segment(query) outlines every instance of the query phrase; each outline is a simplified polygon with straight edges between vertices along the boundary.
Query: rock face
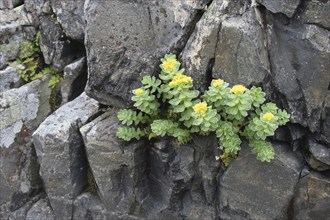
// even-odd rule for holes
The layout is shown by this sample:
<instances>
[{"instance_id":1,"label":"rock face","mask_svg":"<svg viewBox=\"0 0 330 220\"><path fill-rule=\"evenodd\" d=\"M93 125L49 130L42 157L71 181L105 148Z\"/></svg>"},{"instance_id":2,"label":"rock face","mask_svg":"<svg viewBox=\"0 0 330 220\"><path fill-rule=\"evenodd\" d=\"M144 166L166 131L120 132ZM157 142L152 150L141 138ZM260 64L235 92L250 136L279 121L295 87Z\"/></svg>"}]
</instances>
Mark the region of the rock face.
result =
<instances>
[{"instance_id":1,"label":"rock face","mask_svg":"<svg viewBox=\"0 0 330 220\"><path fill-rule=\"evenodd\" d=\"M302 156L296 153L291 153L288 145L279 144L275 144L276 156L274 162L267 164L256 160L254 155L249 151L248 146L243 147L238 158L232 163L221 178L220 183L220 216L224 219L238 218L241 216L245 219L287 219L287 210L294 193L294 188L298 181L300 173L304 164ZM245 179L242 184L241 179Z\"/></svg>"},{"instance_id":2,"label":"rock face","mask_svg":"<svg viewBox=\"0 0 330 220\"><path fill-rule=\"evenodd\" d=\"M69 38L77 40L83 40L84 38L84 4L85 0L71 1L70 0L60 1L52 0L51 2L51 6L54 13L58 19L64 32Z\"/></svg>"},{"instance_id":3,"label":"rock face","mask_svg":"<svg viewBox=\"0 0 330 220\"><path fill-rule=\"evenodd\" d=\"M87 165L84 147L79 132L79 127L83 125L94 114L98 111L98 103L84 94L63 106L41 123L38 129L34 132L33 137L40 166L40 172L51 205L57 218L62 218L67 219L71 217L73 212L73 207L72 203L75 197L81 193L87 185Z\"/></svg>"},{"instance_id":4,"label":"rock face","mask_svg":"<svg viewBox=\"0 0 330 220\"><path fill-rule=\"evenodd\" d=\"M100 1L94 0L63 1L51 0L1 0L0 8L0 219L18 220L69 219L103 220L110 219L132 220L145 219L165 220L172 219L326 219L330 216L329 207L330 96L330 34L329 1L323 0L158 0L149 1L125 0ZM187 74L193 77L195 87L202 91L208 87L212 79L221 78L233 85L261 86L267 94L267 101L272 101L292 114L289 124L278 129L273 137L269 138L276 150L276 159L270 163L262 163L256 160L246 143L236 160L226 169L214 157L218 152L219 144L213 134L205 137L197 136L189 143L179 147L169 138L124 142L118 139L115 134L119 124L116 114L118 107L130 106L131 90L139 87L141 78L145 75L156 75L160 72L159 59L169 52L176 54ZM51 90L47 85L50 76L22 85L19 73L8 64L19 57L19 42L36 40L39 31L41 52L38 65L49 65L63 73L63 79L57 87ZM52 113L54 100L58 100L59 109Z\"/></svg>"},{"instance_id":5,"label":"rock face","mask_svg":"<svg viewBox=\"0 0 330 220\"><path fill-rule=\"evenodd\" d=\"M217 145L217 141L214 137L207 139L196 138L193 144L178 148L168 140L157 141L151 146L147 146L145 141L126 143L120 140L114 135L119 124L115 110L111 110L80 129L85 142L87 155L101 199L107 208L108 218L131 219L139 218L144 219L160 219L201 218L214 219L216 215L216 209L217 175L220 168L214 157ZM205 147L205 140L208 141Z\"/></svg>"},{"instance_id":6,"label":"rock face","mask_svg":"<svg viewBox=\"0 0 330 220\"><path fill-rule=\"evenodd\" d=\"M142 75L150 74L154 74L159 64L160 55L170 51L177 51L182 49L191 31L200 15L200 11L209 1L176 1L172 0L168 1L164 4L158 1L150 1L146 2L138 1L100 1L92 0L85 3L85 17L87 22L85 32L85 44L87 51L89 78L87 90L87 94L99 100L101 103L121 106L128 105L125 102L129 101L130 91L138 86L140 80ZM112 51L109 55L108 51Z\"/></svg>"}]
</instances>

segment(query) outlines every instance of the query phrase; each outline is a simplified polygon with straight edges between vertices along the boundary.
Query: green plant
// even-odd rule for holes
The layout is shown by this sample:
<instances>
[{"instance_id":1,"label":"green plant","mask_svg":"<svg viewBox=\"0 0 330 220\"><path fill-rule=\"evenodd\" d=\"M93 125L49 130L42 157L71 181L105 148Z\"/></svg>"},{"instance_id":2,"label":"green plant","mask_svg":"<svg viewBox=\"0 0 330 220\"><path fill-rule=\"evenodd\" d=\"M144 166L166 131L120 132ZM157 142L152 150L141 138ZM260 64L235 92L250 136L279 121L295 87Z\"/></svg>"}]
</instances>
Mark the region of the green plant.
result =
<instances>
[{"instance_id":1,"label":"green plant","mask_svg":"<svg viewBox=\"0 0 330 220\"><path fill-rule=\"evenodd\" d=\"M55 88L58 83L63 79L61 71L57 71L50 66L44 64L41 58L41 52L39 43L40 39L40 35L38 32L34 41L24 41L19 44L19 56L16 60L16 62L10 62L9 65L17 69L20 75L24 81L29 82L38 79L47 74L52 75L47 85L51 88Z\"/></svg>"},{"instance_id":2,"label":"green plant","mask_svg":"<svg viewBox=\"0 0 330 220\"><path fill-rule=\"evenodd\" d=\"M269 162L274 158L275 154L274 150L271 144L265 140L266 138L273 135L278 126L286 124L289 120L289 115L285 110L281 110L273 103L265 103L265 94L261 88L255 87L248 89L242 85L235 85L229 88L229 84L220 79L212 80L211 84L202 96L199 91L193 89L193 79L184 74L184 69L180 69L180 63L173 54L167 54L161 61L161 72L158 79L154 76L144 76L142 82L142 87L134 90L132 99L134 103L134 109L123 109L118 112L118 118L124 126L119 128L117 132L117 136L126 141L143 137L147 137L151 139L155 137L173 136L180 145L189 142L192 138L192 134L207 135L213 131L219 139L219 148L223 154L216 156L216 159L221 159L226 166L236 157L241 148L241 138L245 137L249 142L253 152L257 155L258 160Z\"/></svg>"}]
</instances>

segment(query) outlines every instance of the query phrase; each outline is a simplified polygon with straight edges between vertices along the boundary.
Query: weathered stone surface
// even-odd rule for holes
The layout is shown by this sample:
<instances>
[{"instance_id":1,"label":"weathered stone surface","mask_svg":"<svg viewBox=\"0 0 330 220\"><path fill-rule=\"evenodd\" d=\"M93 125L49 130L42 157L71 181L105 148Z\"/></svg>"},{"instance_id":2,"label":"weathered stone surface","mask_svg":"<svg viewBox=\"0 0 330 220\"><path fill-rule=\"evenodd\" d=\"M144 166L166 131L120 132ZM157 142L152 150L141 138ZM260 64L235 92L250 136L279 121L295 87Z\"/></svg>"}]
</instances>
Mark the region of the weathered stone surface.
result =
<instances>
[{"instance_id":1,"label":"weathered stone surface","mask_svg":"<svg viewBox=\"0 0 330 220\"><path fill-rule=\"evenodd\" d=\"M104 206L96 195L90 194L92 193L86 192L88 193L84 193L77 197L74 203L73 219L77 220L84 219L107 220L106 211L106 210Z\"/></svg>"},{"instance_id":2,"label":"weathered stone surface","mask_svg":"<svg viewBox=\"0 0 330 220\"><path fill-rule=\"evenodd\" d=\"M51 14L50 0L24 0L24 5L25 9L33 15L37 17L41 15L46 15Z\"/></svg>"},{"instance_id":3,"label":"weathered stone surface","mask_svg":"<svg viewBox=\"0 0 330 220\"><path fill-rule=\"evenodd\" d=\"M123 101L130 101L131 90L138 86L142 75L158 73L160 71L158 66L160 57L170 51L174 52L183 48L190 32L195 24L195 20L199 18L199 13L209 0L198 1L186 1L180 0L161 1L122 1L118 0L112 1L100 1L92 0L85 3L85 15L87 23L85 31L85 44L87 51L89 78L86 93L103 103L121 106L128 105Z\"/></svg>"},{"instance_id":4,"label":"weathered stone surface","mask_svg":"<svg viewBox=\"0 0 330 220\"><path fill-rule=\"evenodd\" d=\"M108 211L118 213L117 216L133 213L139 208L137 202L146 198L135 198L136 191L135 187L145 187L141 179L145 170L145 147L142 141L126 143L117 139L115 132L119 124L119 122L116 116L116 111L112 110L111 111L100 116L90 123L84 126L80 129L86 148L87 157L101 198Z\"/></svg>"},{"instance_id":5,"label":"weathered stone surface","mask_svg":"<svg viewBox=\"0 0 330 220\"><path fill-rule=\"evenodd\" d=\"M11 89L4 92L0 93L0 171L0 216L5 216L14 211L20 208L41 189L42 183L38 174L39 170L35 150L31 142L31 135L37 127L46 117L50 111L50 107L48 101L50 94L50 90L47 85L47 78L31 82L17 89Z\"/></svg>"},{"instance_id":6,"label":"weathered stone surface","mask_svg":"<svg viewBox=\"0 0 330 220\"><path fill-rule=\"evenodd\" d=\"M0 9L11 9L18 6L19 5L23 4L24 0L1 0L0 3Z\"/></svg>"},{"instance_id":7,"label":"weathered stone surface","mask_svg":"<svg viewBox=\"0 0 330 220\"><path fill-rule=\"evenodd\" d=\"M53 11L61 25L61 26L67 37L72 38L70 39L83 40L84 38L84 4L85 0L78 0L74 1L68 0L60 1L56 0L52 0L51 2L51 6L53 10Z\"/></svg>"},{"instance_id":8,"label":"weathered stone surface","mask_svg":"<svg viewBox=\"0 0 330 220\"><path fill-rule=\"evenodd\" d=\"M56 69L62 71L66 65L70 64L74 60L81 57L84 53L83 49L80 44L78 44L65 38L63 31L59 23L54 18L50 17L44 17L41 19L40 30L41 28L40 34L41 32L40 43L40 47L44 57L46 64L51 64Z\"/></svg>"},{"instance_id":9,"label":"weathered stone surface","mask_svg":"<svg viewBox=\"0 0 330 220\"><path fill-rule=\"evenodd\" d=\"M75 98L83 92L86 84L87 78L87 74L86 57L81 58L66 66L65 65L63 79L60 84L61 89L62 101L61 105L62 105Z\"/></svg>"},{"instance_id":10,"label":"weathered stone surface","mask_svg":"<svg viewBox=\"0 0 330 220\"><path fill-rule=\"evenodd\" d=\"M231 84L255 85L263 82L264 78L269 72L269 67L268 54L265 47L265 35L253 9L250 9L241 15L232 15L225 19L221 24L221 28L219 33L217 45L215 53L215 62L212 74L213 78L220 78Z\"/></svg>"},{"instance_id":11,"label":"weathered stone surface","mask_svg":"<svg viewBox=\"0 0 330 220\"><path fill-rule=\"evenodd\" d=\"M298 123L308 128L313 132L320 131L323 117L322 114L326 100L330 78L329 70L330 68L330 32L314 25L299 25L295 24L287 25L271 16L267 18L268 22L273 26L268 28L269 49L271 66L272 78L275 88L280 95L282 103L291 115L291 122Z\"/></svg>"},{"instance_id":12,"label":"weathered stone surface","mask_svg":"<svg viewBox=\"0 0 330 220\"><path fill-rule=\"evenodd\" d=\"M264 6L270 11L274 13L282 13L288 16L288 17L292 17L296 10L300 2L300 0L255 0Z\"/></svg>"},{"instance_id":13,"label":"weathered stone surface","mask_svg":"<svg viewBox=\"0 0 330 220\"><path fill-rule=\"evenodd\" d=\"M43 197L45 195L42 193L31 198L30 197L28 201L25 201L25 204L18 209L14 211L10 212L12 213L7 213L7 215L1 216L1 213L0 215L1 219L16 220L26 220L26 217L27 213L29 210L34 204L35 203ZM19 198L20 197L16 198L19 199Z\"/></svg>"},{"instance_id":14,"label":"weathered stone surface","mask_svg":"<svg viewBox=\"0 0 330 220\"><path fill-rule=\"evenodd\" d=\"M0 118L3 119L0 123L0 127L1 131L0 135L1 141L1 148L9 148L15 141L16 136L21 132L25 132L29 133L34 131L37 127L46 117L50 111L50 107L48 101L50 94L51 90L47 87L48 78L44 78L41 80L36 80L25 85L19 88L15 89L8 90L0 94Z\"/></svg>"},{"instance_id":15,"label":"weathered stone surface","mask_svg":"<svg viewBox=\"0 0 330 220\"><path fill-rule=\"evenodd\" d=\"M16 69L12 67L8 67L5 69L0 71L0 93L4 91L8 90L12 88L16 88L20 86L22 83L22 79L21 81L20 75Z\"/></svg>"},{"instance_id":16,"label":"weathered stone surface","mask_svg":"<svg viewBox=\"0 0 330 220\"><path fill-rule=\"evenodd\" d=\"M274 144L276 155L275 160L270 163L264 163L256 160L255 155L251 151L248 146L244 145L237 159L230 165L221 178L220 183L220 215L221 219L232 219L238 217L238 219L287 219L287 210L294 192L294 188L298 181L300 173L304 164L302 156L297 153L291 152L290 147L285 144Z\"/></svg>"},{"instance_id":17,"label":"weathered stone surface","mask_svg":"<svg viewBox=\"0 0 330 220\"><path fill-rule=\"evenodd\" d=\"M203 15L199 22L197 23L193 33L189 39L187 43L182 52L181 58L185 68L186 68L186 74L192 76L194 80L194 85L196 88L203 89L207 88L212 73L211 73L214 62L216 46L217 42L221 19L221 14L225 8L227 9L221 0L214 0Z\"/></svg>"},{"instance_id":18,"label":"weathered stone surface","mask_svg":"<svg viewBox=\"0 0 330 220\"><path fill-rule=\"evenodd\" d=\"M90 98L83 93L76 99L62 106L50 116L42 122L38 129L34 132L33 137L40 166L40 172L51 205L57 218L67 219L72 216L73 202L74 198L87 186L87 166L88 166L82 139L79 133L79 128L92 116L98 111L98 102Z\"/></svg>"},{"instance_id":19,"label":"weathered stone surface","mask_svg":"<svg viewBox=\"0 0 330 220\"><path fill-rule=\"evenodd\" d=\"M330 201L330 179L329 179L314 172L302 178L299 182L295 195L293 205L293 219L307 220L320 219L328 219L330 215L330 211L329 207Z\"/></svg>"},{"instance_id":20,"label":"weathered stone surface","mask_svg":"<svg viewBox=\"0 0 330 220\"><path fill-rule=\"evenodd\" d=\"M55 217L49 205L48 206L48 201L45 199L41 199L35 203L29 210L26 215L26 220L55 220Z\"/></svg>"},{"instance_id":21,"label":"weathered stone surface","mask_svg":"<svg viewBox=\"0 0 330 220\"><path fill-rule=\"evenodd\" d=\"M313 24L317 24L325 28L329 29L330 27L330 12L329 14L330 8L330 2L328 1L306 1L307 6L306 7L303 13L301 14L300 19L306 23Z\"/></svg>"}]
</instances>

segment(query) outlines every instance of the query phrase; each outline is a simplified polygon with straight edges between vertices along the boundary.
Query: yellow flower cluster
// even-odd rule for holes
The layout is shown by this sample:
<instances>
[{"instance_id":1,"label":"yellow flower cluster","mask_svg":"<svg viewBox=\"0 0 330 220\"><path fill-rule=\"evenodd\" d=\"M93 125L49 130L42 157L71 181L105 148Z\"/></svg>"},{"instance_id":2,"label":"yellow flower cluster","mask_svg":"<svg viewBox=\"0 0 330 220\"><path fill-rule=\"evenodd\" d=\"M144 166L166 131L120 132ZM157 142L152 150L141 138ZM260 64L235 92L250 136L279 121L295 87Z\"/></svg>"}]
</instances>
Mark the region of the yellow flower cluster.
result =
<instances>
[{"instance_id":1,"label":"yellow flower cluster","mask_svg":"<svg viewBox=\"0 0 330 220\"><path fill-rule=\"evenodd\" d=\"M205 114L207 111L207 103L205 102L201 102L195 105L194 106L193 108L195 113L196 113L200 115L205 115Z\"/></svg>"},{"instance_id":2,"label":"yellow flower cluster","mask_svg":"<svg viewBox=\"0 0 330 220\"><path fill-rule=\"evenodd\" d=\"M264 114L262 118L267 121L270 121L275 117L272 113L268 112L265 114Z\"/></svg>"},{"instance_id":3,"label":"yellow flower cluster","mask_svg":"<svg viewBox=\"0 0 330 220\"><path fill-rule=\"evenodd\" d=\"M134 94L139 96L140 95L143 93L143 89L141 88L140 88L133 90L133 92Z\"/></svg>"},{"instance_id":4,"label":"yellow flower cluster","mask_svg":"<svg viewBox=\"0 0 330 220\"><path fill-rule=\"evenodd\" d=\"M172 59L167 59L166 61L161 64L161 66L163 69L164 70L168 72L173 72L176 65L180 63L175 59L171 58Z\"/></svg>"},{"instance_id":5,"label":"yellow flower cluster","mask_svg":"<svg viewBox=\"0 0 330 220\"><path fill-rule=\"evenodd\" d=\"M169 86L173 87L177 87L181 85L185 85L189 83L192 83L193 82L192 78L186 75L179 73L175 75L172 80L169 84Z\"/></svg>"},{"instance_id":6,"label":"yellow flower cluster","mask_svg":"<svg viewBox=\"0 0 330 220\"><path fill-rule=\"evenodd\" d=\"M236 85L232 87L230 91L231 92L235 94L239 94L243 93L248 89L242 85Z\"/></svg>"},{"instance_id":7,"label":"yellow flower cluster","mask_svg":"<svg viewBox=\"0 0 330 220\"><path fill-rule=\"evenodd\" d=\"M213 87L218 88L222 86L224 82L223 80L219 79L215 80L213 82Z\"/></svg>"}]
</instances>

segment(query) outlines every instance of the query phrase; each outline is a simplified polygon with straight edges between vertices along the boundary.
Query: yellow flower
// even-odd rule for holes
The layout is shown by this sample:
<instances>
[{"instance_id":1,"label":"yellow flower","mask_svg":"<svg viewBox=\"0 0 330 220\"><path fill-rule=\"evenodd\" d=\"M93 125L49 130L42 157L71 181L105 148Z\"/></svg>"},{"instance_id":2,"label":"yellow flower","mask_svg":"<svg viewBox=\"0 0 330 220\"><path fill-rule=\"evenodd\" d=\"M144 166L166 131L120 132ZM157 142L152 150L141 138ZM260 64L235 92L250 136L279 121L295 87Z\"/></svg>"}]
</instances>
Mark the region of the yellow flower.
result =
<instances>
[{"instance_id":1,"label":"yellow flower","mask_svg":"<svg viewBox=\"0 0 330 220\"><path fill-rule=\"evenodd\" d=\"M224 82L223 80L219 79L215 80L213 80L213 87L218 88L222 86Z\"/></svg>"},{"instance_id":2,"label":"yellow flower","mask_svg":"<svg viewBox=\"0 0 330 220\"><path fill-rule=\"evenodd\" d=\"M177 59L171 58L169 59L168 59L164 62L161 64L161 66L163 69L164 70L168 72L173 72L176 65L180 63L176 60Z\"/></svg>"},{"instance_id":3,"label":"yellow flower","mask_svg":"<svg viewBox=\"0 0 330 220\"><path fill-rule=\"evenodd\" d=\"M246 92L247 88L242 85L236 85L232 87L230 91L231 92L235 94L239 94L244 93L245 90Z\"/></svg>"},{"instance_id":4,"label":"yellow flower","mask_svg":"<svg viewBox=\"0 0 330 220\"><path fill-rule=\"evenodd\" d=\"M264 114L262 118L267 121L270 121L275 117L272 113L268 112Z\"/></svg>"},{"instance_id":5,"label":"yellow flower","mask_svg":"<svg viewBox=\"0 0 330 220\"><path fill-rule=\"evenodd\" d=\"M143 93L143 89L141 88L140 88L133 90L133 92L134 94L139 96L140 95Z\"/></svg>"},{"instance_id":6,"label":"yellow flower","mask_svg":"<svg viewBox=\"0 0 330 220\"><path fill-rule=\"evenodd\" d=\"M207 111L207 103L205 102L201 102L197 104L193 107L194 111L195 112L200 115L205 115L205 114Z\"/></svg>"},{"instance_id":7,"label":"yellow flower","mask_svg":"<svg viewBox=\"0 0 330 220\"><path fill-rule=\"evenodd\" d=\"M192 83L193 82L192 78L183 74L179 73L175 75L172 80L169 84L169 86L173 87L177 87L181 85L185 85L189 83Z\"/></svg>"}]
</instances>

